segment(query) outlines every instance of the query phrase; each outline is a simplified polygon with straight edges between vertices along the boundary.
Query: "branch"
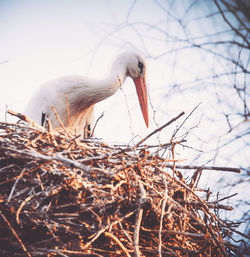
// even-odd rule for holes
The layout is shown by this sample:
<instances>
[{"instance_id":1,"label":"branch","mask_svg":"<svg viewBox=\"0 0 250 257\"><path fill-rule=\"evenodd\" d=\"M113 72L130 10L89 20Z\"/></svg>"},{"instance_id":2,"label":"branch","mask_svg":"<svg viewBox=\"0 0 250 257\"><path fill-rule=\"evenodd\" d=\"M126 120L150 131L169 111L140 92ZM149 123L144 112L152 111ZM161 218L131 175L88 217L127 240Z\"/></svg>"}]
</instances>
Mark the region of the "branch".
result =
<instances>
[{"instance_id":1,"label":"branch","mask_svg":"<svg viewBox=\"0 0 250 257\"><path fill-rule=\"evenodd\" d=\"M223 171L239 173L241 172L241 169L237 168L227 167L209 166L203 166L187 165L176 165L175 168L182 169L191 169L208 170L212 170ZM173 168L173 165L165 165L165 167L169 168Z\"/></svg>"},{"instance_id":2,"label":"branch","mask_svg":"<svg viewBox=\"0 0 250 257\"><path fill-rule=\"evenodd\" d=\"M125 253L127 257L131 257L131 256L128 251L121 242L116 236L109 232L105 232L104 235L111 238L112 239L117 243L124 252Z\"/></svg>"},{"instance_id":3,"label":"branch","mask_svg":"<svg viewBox=\"0 0 250 257\"><path fill-rule=\"evenodd\" d=\"M235 28L229 21L224 14L224 12L221 8L220 5L219 5L217 0L214 0L215 3L220 12L220 13L224 20L233 31L247 43L248 47L249 48L250 48L250 44L244 35L240 33L240 31Z\"/></svg>"},{"instance_id":4,"label":"branch","mask_svg":"<svg viewBox=\"0 0 250 257\"><path fill-rule=\"evenodd\" d=\"M140 182L139 186L140 190L141 196L139 200L138 210L136 218L135 226L134 231L134 245L135 257L140 257L139 242L139 235L140 227L142 219L143 211L142 205L146 197L146 192L144 188L143 187L142 183Z\"/></svg>"},{"instance_id":5,"label":"branch","mask_svg":"<svg viewBox=\"0 0 250 257\"><path fill-rule=\"evenodd\" d=\"M172 119L168 122L159 128L150 133L150 134L140 141L133 147L136 148L150 137L156 133L160 131L164 128L168 126L175 121L185 114L185 112L181 112L179 115Z\"/></svg>"},{"instance_id":6,"label":"branch","mask_svg":"<svg viewBox=\"0 0 250 257\"><path fill-rule=\"evenodd\" d=\"M5 216L1 211L0 209L0 214L2 218L7 224L9 228L20 244L23 250L26 254L28 257L32 257L30 253L29 253L27 249L18 235L8 220Z\"/></svg>"},{"instance_id":7,"label":"branch","mask_svg":"<svg viewBox=\"0 0 250 257\"><path fill-rule=\"evenodd\" d=\"M173 139L177 133L183 125L192 114L200 105L202 103L199 103L190 113L185 119L182 123L176 130L173 134L172 137Z\"/></svg>"},{"instance_id":8,"label":"branch","mask_svg":"<svg viewBox=\"0 0 250 257\"><path fill-rule=\"evenodd\" d=\"M7 110L7 113L13 116L15 116L19 118L19 119L29 123L34 126L36 124L37 127L39 125L35 122L29 119L26 115L12 111L13 110Z\"/></svg>"},{"instance_id":9,"label":"branch","mask_svg":"<svg viewBox=\"0 0 250 257\"><path fill-rule=\"evenodd\" d=\"M54 156L49 156L45 155L35 152L27 151L23 151L9 147L1 147L2 150L14 152L19 154L25 156L32 158L48 161L51 161L56 160L61 162L65 164L70 167L73 167L78 168L87 173L91 172L93 170L88 166L84 165L76 161L69 159L58 154Z\"/></svg>"},{"instance_id":10,"label":"branch","mask_svg":"<svg viewBox=\"0 0 250 257\"><path fill-rule=\"evenodd\" d=\"M91 138L93 136L95 129L100 119L103 118L104 114L104 112L102 112L102 113L98 118L95 123L90 136Z\"/></svg>"}]
</instances>

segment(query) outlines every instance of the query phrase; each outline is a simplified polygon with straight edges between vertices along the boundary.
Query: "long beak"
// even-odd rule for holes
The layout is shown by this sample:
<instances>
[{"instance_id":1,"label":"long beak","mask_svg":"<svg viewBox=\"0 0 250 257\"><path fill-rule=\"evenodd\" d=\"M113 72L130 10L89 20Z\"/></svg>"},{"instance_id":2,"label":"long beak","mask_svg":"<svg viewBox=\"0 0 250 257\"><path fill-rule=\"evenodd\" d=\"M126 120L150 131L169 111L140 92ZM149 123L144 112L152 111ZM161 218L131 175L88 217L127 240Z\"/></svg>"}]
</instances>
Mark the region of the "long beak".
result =
<instances>
[{"instance_id":1,"label":"long beak","mask_svg":"<svg viewBox=\"0 0 250 257\"><path fill-rule=\"evenodd\" d=\"M140 104L140 105L144 119L146 126L148 127L149 123L148 125L148 107L147 90L146 83L144 78L140 76L139 77L134 79L134 81L136 88L138 97Z\"/></svg>"}]
</instances>

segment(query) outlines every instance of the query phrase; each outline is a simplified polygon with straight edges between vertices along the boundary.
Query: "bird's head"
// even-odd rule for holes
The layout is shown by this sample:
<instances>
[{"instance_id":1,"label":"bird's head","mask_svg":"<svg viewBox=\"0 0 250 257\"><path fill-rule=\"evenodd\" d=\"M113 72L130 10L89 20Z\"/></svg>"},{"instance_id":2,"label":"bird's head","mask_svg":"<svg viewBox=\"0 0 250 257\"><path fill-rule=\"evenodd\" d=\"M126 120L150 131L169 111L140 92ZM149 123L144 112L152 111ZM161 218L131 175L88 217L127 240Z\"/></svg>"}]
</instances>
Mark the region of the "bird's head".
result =
<instances>
[{"instance_id":1,"label":"bird's head","mask_svg":"<svg viewBox=\"0 0 250 257\"><path fill-rule=\"evenodd\" d=\"M148 99L147 95L146 76L146 62L144 57L140 54L136 52L130 51L132 52L126 52L120 56L122 60L125 64L127 69L127 75L131 77L133 80L136 87L136 89L140 105L144 119L146 126L148 127L149 123L148 118Z\"/></svg>"}]
</instances>

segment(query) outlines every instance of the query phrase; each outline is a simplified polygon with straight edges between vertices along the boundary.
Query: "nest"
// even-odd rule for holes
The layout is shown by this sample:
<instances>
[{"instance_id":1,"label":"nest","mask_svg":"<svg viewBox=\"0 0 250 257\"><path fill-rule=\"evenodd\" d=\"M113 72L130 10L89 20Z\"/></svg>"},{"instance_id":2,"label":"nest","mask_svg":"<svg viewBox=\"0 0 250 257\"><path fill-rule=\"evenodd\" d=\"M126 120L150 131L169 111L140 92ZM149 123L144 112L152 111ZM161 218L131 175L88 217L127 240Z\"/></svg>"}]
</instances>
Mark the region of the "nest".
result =
<instances>
[{"instance_id":1,"label":"nest","mask_svg":"<svg viewBox=\"0 0 250 257\"><path fill-rule=\"evenodd\" d=\"M226 222L219 217L218 213L220 209L229 211L233 207L221 205L219 200L215 202L209 202L210 192L196 187L200 174L205 167L190 167L194 170L192 177L187 181L183 178L175 161L162 157L161 152L167 150L174 151L174 147L178 142L155 146L142 145L142 141L134 147L129 147L125 145L107 145L95 139L80 140L64 129L55 131L47 130L32 123L12 123L0 122L0 256L133 256L230 256L237 253L237 249L225 239L232 233L233 223Z\"/></svg>"}]
</instances>

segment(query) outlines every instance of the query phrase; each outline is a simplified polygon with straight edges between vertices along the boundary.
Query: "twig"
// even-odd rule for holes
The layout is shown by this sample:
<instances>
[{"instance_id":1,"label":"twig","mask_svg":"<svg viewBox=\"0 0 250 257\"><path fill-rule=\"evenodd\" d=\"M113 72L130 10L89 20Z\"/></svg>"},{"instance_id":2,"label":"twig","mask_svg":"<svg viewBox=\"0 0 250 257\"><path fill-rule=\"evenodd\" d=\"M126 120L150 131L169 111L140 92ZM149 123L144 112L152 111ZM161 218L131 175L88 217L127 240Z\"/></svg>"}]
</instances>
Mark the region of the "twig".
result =
<instances>
[{"instance_id":1,"label":"twig","mask_svg":"<svg viewBox=\"0 0 250 257\"><path fill-rule=\"evenodd\" d=\"M165 186L164 198L163 198L161 214L159 228L159 238L158 251L159 257L162 257L162 234L163 220L165 213L166 204L167 200L167 194L168 192L166 180L164 175L163 174L163 179Z\"/></svg>"},{"instance_id":2,"label":"twig","mask_svg":"<svg viewBox=\"0 0 250 257\"><path fill-rule=\"evenodd\" d=\"M66 257L71 256L84 256L89 257L90 255L87 251L87 253L84 251L76 251L64 249L51 249L47 250L46 248L46 254L47 252L47 251L51 253L54 253L59 254ZM91 253L91 257L103 257L103 255L100 255L95 253ZM65 253L67 254L62 254ZM68 254L70 255L65 255Z\"/></svg>"},{"instance_id":3,"label":"twig","mask_svg":"<svg viewBox=\"0 0 250 257\"><path fill-rule=\"evenodd\" d=\"M56 141L53 133L52 132L53 128L52 130L52 125L50 120L48 118L47 122L48 126L49 136L54 146L57 147L58 145Z\"/></svg>"},{"instance_id":4,"label":"twig","mask_svg":"<svg viewBox=\"0 0 250 257\"><path fill-rule=\"evenodd\" d=\"M49 161L55 160L60 161L71 167L79 168L80 169L86 173L88 173L92 171L90 167L82 164L76 161L69 159L58 154L54 156L49 156L45 155L35 152L27 151L23 151L9 147L3 147L1 148L7 151L11 151L19 154L25 156L37 159Z\"/></svg>"},{"instance_id":5,"label":"twig","mask_svg":"<svg viewBox=\"0 0 250 257\"><path fill-rule=\"evenodd\" d=\"M218 200L211 203L211 204L215 204L219 202L220 201L222 201L228 199L237 195L239 193L234 193L234 194L227 196Z\"/></svg>"},{"instance_id":6,"label":"twig","mask_svg":"<svg viewBox=\"0 0 250 257\"><path fill-rule=\"evenodd\" d=\"M138 207L135 224L134 233L134 249L135 255L136 257L140 257L141 256L139 248L139 237L140 227L142 219L143 211L142 204L144 203L146 196L146 192L144 188L143 187L142 183L139 181L140 194L141 194L139 201Z\"/></svg>"},{"instance_id":7,"label":"twig","mask_svg":"<svg viewBox=\"0 0 250 257\"><path fill-rule=\"evenodd\" d=\"M198 108L201 103L199 103L189 114L184 120L181 124L175 131L172 136L173 139L177 133L183 125L184 123L185 125L185 123L195 110Z\"/></svg>"},{"instance_id":8,"label":"twig","mask_svg":"<svg viewBox=\"0 0 250 257\"><path fill-rule=\"evenodd\" d=\"M124 252L125 253L127 257L131 257L131 256L128 251L121 242L116 236L109 232L105 232L104 235L111 238L112 239L117 243Z\"/></svg>"},{"instance_id":9,"label":"twig","mask_svg":"<svg viewBox=\"0 0 250 257\"><path fill-rule=\"evenodd\" d=\"M95 234L91 240L82 247L83 250L88 248L102 233L107 229L109 225L107 226L105 226L105 227L101 229L96 233Z\"/></svg>"},{"instance_id":10,"label":"twig","mask_svg":"<svg viewBox=\"0 0 250 257\"><path fill-rule=\"evenodd\" d=\"M234 210L232 206L228 206L212 203L207 202L206 204L209 208L216 209L214 208L218 209L222 209L230 211ZM191 206L190 205L194 206L199 207L203 206L203 204L199 202L190 201L186 201L181 199L178 199L178 202L184 204Z\"/></svg>"},{"instance_id":11,"label":"twig","mask_svg":"<svg viewBox=\"0 0 250 257\"><path fill-rule=\"evenodd\" d=\"M230 230L242 236L243 237L248 239L249 240L250 240L250 236L239 231L232 228L230 228Z\"/></svg>"},{"instance_id":12,"label":"twig","mask_svg":"<svg viewBox=\"0 0 250 257\"><path fill-rule=\"evenodd\" d=\"M70 132L64 125L57 112L54 106L52 104L51 108L53 111L55 115L57 120L62 128L65 132L68 137L72 139L73 137L71 132L70 134ZM74 138L73 142L77 145L77 142Z\"/></svg>"},{"instance_id":13,"label":"twig","mask_svg":"<svg viewBox=\"0 0 250 257\"><path fill-rule=\"evenodd\" d=\"M92 238L91 241L90 241L83 246L82 249L87 249L101 234L107 229L111 226L111 224L108 224L108 225L98 231L98 232L88 238ZM124 216L121 220L129 217L134 214L134 211L133 211L129 213ZM117 220L113 222L112 225L115 225L116 224L120 222Z\"/></svg>"},{"instance_id":14,"label":"twig","mask_svg":"<svg viewBox=\"0 0 250 257\"><path fill-rule=\"evenodd\" d=\"M250 48L250 44L246 37L240 32L240 30L235 28L229 20L225 15L225 11L222 10L217 0L214 0L215 3L220 13L224 20L228 25L236 34L237 35L243 39L246 43L248 47L249 48Z\"/></svg>"},{"instance_id":15,"label":"twig","mask_svg":"<svg viewBox=\"0 0 250 257\"><path fill-rule=\"evenodd\" d=\"M20 174L15 181L15 182L12 188L8 198L7 203L9 203L10 199L11 199L14 192L16 186L19 180L22 176L24 173L26 169L24 168L23 168Z\"/></svg>"},{"instance_id":16,"label":"twig","mask_svg":"<svg viewBox=\"0 0 250 257\"><path fill-rule=\"evenodd\" d=\"M191 179L191 183L190 181L189 186L191 189L192 190L193 190L195 186L195 184L198 184L198 182L201 176L202 172L202 168L199 169L199 167L194 173Z\"/></svg>"},{"instance_id":17,"label":"twig","mask_svg":"<svg viewBox=\"0 0 250 257\"><path fill-rule=\"evenodd\" d=\"M186 237L190 237L198 239L214 240L213 239L212 237L207 235L208 234L198 233L187 232L171 230L164 230L166 229L162 230L162 233L169 235L180 235ZM155 232L159 232L158 231L157 229L148 229L142 228L143 231ZM225 241L223 241L223 243L228 243Z\"/></svg>"},{"instance_id":18,"label":"twig","mask_svg":"<svg viewBox=\"0 0 250 257\"><path fill-rule=\"evenodd\" d=\"M28 118L26 115L12 111L13 110L9 110L7 111L8 113L9 114L13 116L15 116L24 121L29 123L34 126L34 125L39 126L38 124Z\"/></svg>"},{"instance_id":19,"label":"twig","mask_svg":"<svg viewBox=\"0 0 250 257\"><path fill-rule=\"evenodd\" d=\"M54 106L52 104L51 108L55 115L57 120L62 128L67 132L66 128L63 123L58 114Z\"/></svg>"},{"instance_id":20,"label":"twig","mask_svg":"<svg viewBox=\"0 0 250 257\"><path fill-rule=\"evenodd\" d=\"M21 204L16 213L16 220L17 224L20 224L20 221L19 216L21 211L25 204L29 201L34 197L35 197L35 195L31 195L27 197Z\"/></svg>"},{"instance_id":21,"label":"twig","mask_svg":"<svg viewBox=\"0 0 250 257\"><path fill-rule=\"evenodd\" d=\"M39 181L40 185L42 191L44 191L44 185L43 184L40 176L39 173L36 173L36 175Z\"/></svg>"},{"instance_id":22,"label":"twig","mask_svg":"<svg viewBox=\"0 0 250 257\"><path fill-rule=\"evenodd\" d=\"M134 147L135 148L136 148L150 137L156 133L162 130L163 129L168 126L175 121L185 114L183 111L182 113L181 113L177 116L169 121L165 124L159 128L158 128L152 132L147 136L143 139L138 142Z\"/></svg>"},{"instance_id":23,"label":"twig","mask_svg":"<svg viewBox=\"0 0 250 257\"><path fill-rule=\"evenodd\" d=\"M239 173L241 172L241 169L237 168L227 167L209 166L203 166L187 165L176 165L176 168L181 169L193 169L210 170L223 171ZM165 167L169 168L173 168L173 165L165 165Z\"/></svg>"},{"instance_id":24,"label":"twig","mask_svg":"<svg viewBox=\"0 0 250 257\"><path fill-rule=\"evenodd\" d=\"M102 112L102 113L98 118L95 123L91 133L91 136L89 137L92 137L94 133L96 127L100 119L104 116L104 112Z\"/></svg>"},{"instance_id":25,"label":"twig","mask_svg":"<svg viewBox=\"0 0 250 257\"><path fill-rule=\"evenodd\" d=\"M29 253L27 249L18 235L8 220L5 216L1 211L0 209L0 214L3 219L7 224L9 228L20 244L23 250L26 254L28 257L32 257L30 253Z\"/></svg>"}]
</instances>

